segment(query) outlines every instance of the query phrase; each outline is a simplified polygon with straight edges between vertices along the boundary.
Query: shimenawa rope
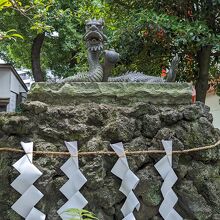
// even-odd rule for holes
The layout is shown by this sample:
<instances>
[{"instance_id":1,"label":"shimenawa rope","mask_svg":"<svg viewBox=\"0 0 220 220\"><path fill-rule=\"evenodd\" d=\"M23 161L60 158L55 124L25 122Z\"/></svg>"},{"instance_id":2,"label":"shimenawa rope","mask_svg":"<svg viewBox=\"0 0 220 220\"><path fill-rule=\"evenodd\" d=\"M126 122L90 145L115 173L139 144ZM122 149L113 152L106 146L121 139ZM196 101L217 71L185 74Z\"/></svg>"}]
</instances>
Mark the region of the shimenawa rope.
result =
<instances>
[{"instance_id":1,"label":"shimenawa rope","mask_svg":"<svg viewBox=\"0 0 220 220\"><path fill-rule=\"evenodd\" d=\"M201 147L193 148L182 150L175 150L171 153L176 154L185 154L189 153L202 151L214 148L220 146L220 140L219 140L214 144L210 145ZM163 154L167 153L163 150L141 150L139 151L125 151L126 156L133 155L154 154ZM34 156L35 155L50 156L54 156L58 157L63 156L70 156L70 153L68 152L62 152L44 151L33 151ZM78 156L87 156L106 155L116 155L116 153L112 151L92 151L90 152L80 152L79 151ZM0 153L6 152L19 153L25 153L23 152L25 151L14 148L4 147L6 148L0 148Z\"/></svg>"}]
</instances>

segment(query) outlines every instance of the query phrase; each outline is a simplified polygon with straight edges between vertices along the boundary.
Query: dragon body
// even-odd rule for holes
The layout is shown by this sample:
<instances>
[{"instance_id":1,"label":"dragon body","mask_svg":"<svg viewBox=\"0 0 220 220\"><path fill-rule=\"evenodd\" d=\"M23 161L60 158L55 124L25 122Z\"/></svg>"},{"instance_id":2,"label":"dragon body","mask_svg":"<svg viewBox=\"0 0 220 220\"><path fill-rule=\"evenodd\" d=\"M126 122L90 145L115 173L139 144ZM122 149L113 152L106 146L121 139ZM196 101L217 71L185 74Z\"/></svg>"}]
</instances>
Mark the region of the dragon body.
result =
<instances>
[{"instance_id":1,"label":"dragon body","mask_svg":"<svg viewBox=\"0 0 220 220\"><path fill-rule=\"evenodd\" d=\"M103 68L101 64L99 62L99 55L100 53L96 51L88 51L88 55L89 71L87 72L82 72L77 74L63 79L61 82L71 82L69 81L76 82L97 82L102 81L103 75Z\"/></svg>"},{"instance_id":2,"label":"dragon body","mask_svg":"<svg viewBox=\"0 0 220 220\"><path fill-rule=\"evenodd\" d=\"M160 83L166 81L163 78L159 77L148 76L140 72L136 72L136 71L134 72L127 72L123 75L115 77L109 77L108 80L110 82L156 82Z\"/></svg>"},{"instance_id":3,"label":"dragon body","mask_svg":"<svg viewBox=\"0 0 220 220\"><path fill-rule=\"evenodd\" d=\"M171 63L171 67L170 68L166 79L160 77L150 76L140 72L128 72L120 76L115 77L111 77L111 72L115 65L119 60L119 54L113 50L103 50L104 46L104 42L108 39L103 33L103 29L104 23L102 19L98 20L94 19L95 20L90 20L86 22L86 34L84 35L84 39L86 42L88 54L89 71L85 73L79 73L73 76L68 77L60 81L61 82L121 82L141 82L158 83L171 82L175 81L178 64L178 56L175 56ZM104 57L104 64L100 64L100 56L103 51Z\"/></svg>"},{"instance_id":4,"label":"dragon body","mask_svg":"<svg viewBox=\"0 0 220 220\"><path fill-rule=\"evenodd\" d=\"M99 20L91 20L86 23L86 34L84 35L84 39L86 42L88 55L89 71L84 73L79 73L61 80L60 82L97 82L102 81L103 77L103 67L100 63L99 60L102 49L103 51L103 46L104 42L107 38L106 37L103 33L103 20L101 19Z\"/></svg>"},{"instance_id":5,"label":"dragon body","mask_svg":"<svg viewBox=\"0 0 220 220\"><path fill-rule=\"evenodd\" d=\"M110 82L144 82L155 83L174 82L176 77L177 67L178 69L178 64L179 60L177 54L173 59L171 63L171 66L167 75L167 77L165 80L163 77L159 77L146 75L144 73L135 71L133 72L128 72L123 75L115 77L109 77L108 80Z\"/></svg>"}]
</instances>

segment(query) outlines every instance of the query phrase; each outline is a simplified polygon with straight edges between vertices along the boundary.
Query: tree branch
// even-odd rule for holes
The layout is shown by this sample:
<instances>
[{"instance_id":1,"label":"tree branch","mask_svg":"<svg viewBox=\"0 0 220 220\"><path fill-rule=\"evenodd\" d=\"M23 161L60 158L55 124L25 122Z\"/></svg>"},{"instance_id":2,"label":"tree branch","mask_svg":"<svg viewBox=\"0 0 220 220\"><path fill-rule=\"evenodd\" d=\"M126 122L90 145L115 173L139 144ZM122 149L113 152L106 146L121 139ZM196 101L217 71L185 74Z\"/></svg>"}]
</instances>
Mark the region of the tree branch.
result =
<instances>
[{"instance_id":1,"label":"tree branch","mask_svg":"<svg viewBox=\"0 0 220 220\"><path fill-rule=\"evenodd\" d=\"M32 20L22 9L18 4L17 2L13 0L9 0L9 1L12 5L12 7L11 8L17 11L22 15L27 18L27 19Z\"/></svg>"},{"instance_id":2,"label":"tree branch","mask_svg":"<svg viewBox=\"0 0 220 220\"><path fill-rule=\"evenodd\" d=\"M220 51L216 51L218 52L211 53L211 56L217 57L220 56Z\"/></svg>"}]
</instances>

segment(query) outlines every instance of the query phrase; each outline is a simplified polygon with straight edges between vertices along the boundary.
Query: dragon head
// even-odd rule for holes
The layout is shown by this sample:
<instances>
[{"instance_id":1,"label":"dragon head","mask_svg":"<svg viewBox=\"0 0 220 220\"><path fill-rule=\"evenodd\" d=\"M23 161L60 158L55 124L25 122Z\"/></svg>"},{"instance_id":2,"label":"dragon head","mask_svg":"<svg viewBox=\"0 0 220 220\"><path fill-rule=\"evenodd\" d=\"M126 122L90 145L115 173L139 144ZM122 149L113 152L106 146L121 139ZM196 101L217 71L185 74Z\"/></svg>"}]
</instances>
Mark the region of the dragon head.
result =
<instances>
[{"instance_id":1,"label":"dragon head","mask_svg":"<svg viewBox=\"0 0 220 220\"><path fill-rule=\"evenodd\" d=\"M107 39L107 38L103 33L104 22L103 19L99 19L99 20L94 19L92 20L86 21L86 32L84 36L84 39L86 42L88 49L92 51L99 51L103 49L104 41L108 40Z\"/></svg>"}]
</instances>

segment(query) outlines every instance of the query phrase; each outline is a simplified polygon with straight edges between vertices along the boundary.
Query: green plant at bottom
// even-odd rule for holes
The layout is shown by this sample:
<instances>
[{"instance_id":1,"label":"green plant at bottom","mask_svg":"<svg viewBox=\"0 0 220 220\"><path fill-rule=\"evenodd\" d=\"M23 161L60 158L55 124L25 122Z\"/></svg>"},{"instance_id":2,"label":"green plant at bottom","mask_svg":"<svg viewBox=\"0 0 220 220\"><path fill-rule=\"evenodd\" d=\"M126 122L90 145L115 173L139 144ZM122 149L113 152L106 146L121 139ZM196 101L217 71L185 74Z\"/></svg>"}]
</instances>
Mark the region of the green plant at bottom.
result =
<instances>
[{"instance_id":1,"label":"green plant at bottom","mask_svg":"<svg viewBox=\"0 0 220 220\"><path fill-rule=\"evenodd\" d=\"M83 209L69 208L71 209L69 209L63 212L66 213L70 216L69 220L98 220L98 219L93 213Z\"/></svg>"}]
</instances>

